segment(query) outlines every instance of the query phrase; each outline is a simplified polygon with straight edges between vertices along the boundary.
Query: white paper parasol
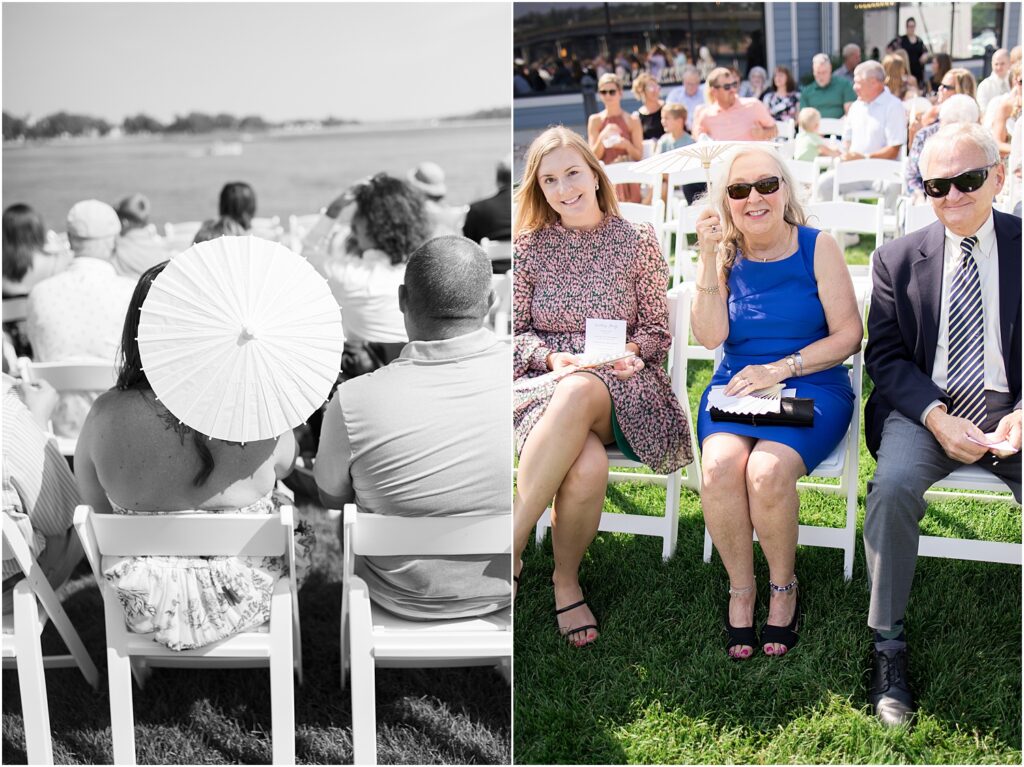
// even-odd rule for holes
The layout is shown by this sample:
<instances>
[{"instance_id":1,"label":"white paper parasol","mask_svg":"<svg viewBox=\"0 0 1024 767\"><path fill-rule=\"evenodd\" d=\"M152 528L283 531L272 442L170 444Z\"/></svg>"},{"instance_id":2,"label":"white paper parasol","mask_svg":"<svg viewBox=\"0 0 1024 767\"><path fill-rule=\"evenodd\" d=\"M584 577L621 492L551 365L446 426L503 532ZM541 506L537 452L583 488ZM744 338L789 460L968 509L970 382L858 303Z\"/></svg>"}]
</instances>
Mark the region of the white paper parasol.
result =
<instances>
[{"instance_id":1,"label":"white paper parasol","mask_svg":"<svg viewBox=\"0 0 1024 767\"><path fill-rule=\"evenodd\" d=\"M635 164L634 170L641 173L653 173L666 174L703 166L710 187L710 166L721 159L724 154L734 147L749 142L702 140L674 150L654 155Z\"/></svg>"},{"instance_id":2,"label":"white paper parasol","mask_svg":"<svg viewBox=\"0 0 1024 767\"><path fill-rule=\"evenodd\" d=\"M138 341L144 370L156 396L178 420L208 437L241 443L276 437L301 423L326 400L339 372L343 343L340 309L326 282L306 260L281 245L255 237L224 237L198 244L173 259L153 283L141 309Z\"/></svg>"}]
</instances>

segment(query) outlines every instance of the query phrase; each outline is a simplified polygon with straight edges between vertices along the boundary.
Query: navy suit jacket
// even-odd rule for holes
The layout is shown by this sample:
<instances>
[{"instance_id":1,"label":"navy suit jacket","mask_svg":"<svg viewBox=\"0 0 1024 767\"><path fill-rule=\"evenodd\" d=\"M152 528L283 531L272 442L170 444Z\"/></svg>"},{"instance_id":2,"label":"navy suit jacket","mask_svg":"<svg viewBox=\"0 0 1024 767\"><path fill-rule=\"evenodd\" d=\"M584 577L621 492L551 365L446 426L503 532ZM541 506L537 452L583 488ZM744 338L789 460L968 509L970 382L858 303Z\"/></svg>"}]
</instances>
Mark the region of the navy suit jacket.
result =
<instances>
[{"instance_id":1,"label":"navy suit jacket","mask_svg":"<svg viewBox=\"0 0 1024 767\"><path fill-rule=\"evenodd\" d=\"M868 341L865 352L865 366L875 386L865 407L865 432L867 445L872 455L877 455L885 420L894 409L916 422L930 403L937 400L949 405L949 397L931 379L938 337L945 231L941 221L880 247L874 255L873 284L868 321ZM1017 409L1021 406L1021 280L1022 271L1021 218L993 211L999 270L999 304L1001 349L1011 395Z\"/></svg>"}]
</instances>

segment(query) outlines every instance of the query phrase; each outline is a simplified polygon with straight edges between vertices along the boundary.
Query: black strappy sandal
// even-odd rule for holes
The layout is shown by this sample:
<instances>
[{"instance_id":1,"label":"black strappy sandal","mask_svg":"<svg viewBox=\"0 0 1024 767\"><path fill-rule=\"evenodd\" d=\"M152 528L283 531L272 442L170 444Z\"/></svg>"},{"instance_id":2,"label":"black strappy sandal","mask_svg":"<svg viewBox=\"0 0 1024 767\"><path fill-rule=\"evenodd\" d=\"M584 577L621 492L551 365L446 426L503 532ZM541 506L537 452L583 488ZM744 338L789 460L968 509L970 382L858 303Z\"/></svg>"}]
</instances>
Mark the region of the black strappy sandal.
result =
<instances>
[{"instance_id":1,"label":"black strappy sandal","mask_svg":"<svg viewBox=\"0 0 1024 767\"><path fill-rule=\"evenodd\" d=\"M586 606L586 600L581 600L570 605L560 608L556 607L555 612L556 626L561 636L565 638L573 647L585 647L594 643L596 639L590 641L580 645L571 641L572 636L580 632L585 632L590 629L599 630L597 624L589 624L582 626L568 629L563 631L557 620L558 615L562 614L582 606Z\"/></svg>"},{"instance_id":2,"label":"black strappy sandal","mask_svg":"<svg viewBox=\"0 0 1024 767\"><path fill-rule=\"evenodd\" d=\"M758 645L758 640L756 632L753 626L743 627L733 627L729 621L727 605L725 621L725 626L728 636L728 641L726 647L728 658L738 661L748 660L752 657ZM755 583L741 589L735 589L730 586L729 591L729 596L742 596L747 594L755 588ZM740 656L729 653L732 647L748 646L752 649L749 656Z\"/></svg>"},{"instance_id":3,"label":"black strappy sandal","mask_svg":"<svg viewBox=\"0 0 1024 767\"><path fill-rule=\"evenodd\" d=\"M786 654L794 648L800 638L797 632L800 610L800 597L798 591L792 619L787 626L779 626L766 623L763 627L761 633L761 644L780 644L786 646L786 651L782 653L764 654L778 657ZM772 592L777 593L787 593L797 588L798 582L795 577L789 584L780 587L773 582L769 581Z\"/></svg>"}]
</instances>

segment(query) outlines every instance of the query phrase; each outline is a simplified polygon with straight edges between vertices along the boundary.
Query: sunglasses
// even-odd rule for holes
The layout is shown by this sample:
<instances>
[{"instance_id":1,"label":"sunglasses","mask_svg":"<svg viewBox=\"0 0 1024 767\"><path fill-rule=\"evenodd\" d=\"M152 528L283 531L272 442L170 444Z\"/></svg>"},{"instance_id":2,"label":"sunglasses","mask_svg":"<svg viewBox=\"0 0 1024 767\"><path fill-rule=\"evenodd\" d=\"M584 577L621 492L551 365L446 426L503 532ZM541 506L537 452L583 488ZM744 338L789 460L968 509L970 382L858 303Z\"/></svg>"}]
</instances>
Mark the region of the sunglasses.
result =
<instances>
[{"instance_id":1,"label":"sunglasses","mask_svg":"<svg viewBox=\"0 0 1024 767\"><path fill-rule=\"evenodd\" d=\"M993 165L977 169L969 170L951 178L935 178L922 181L926 195L936 198L943 198L949 193L951 185L956 187L962 193L974 192L983 186Z\"/></svg>"},{"instance_id":2,"label":"sunglasses","mask_svg":"<svg viewBox=\"0 0 1024 767\"><path fill-rule=\"evenodd\" d=\"M779 177L773 176L750 183L739 183L730 185L726 188L729 198L736 200L743 200L748 198L753 188L761 195L765 196L773 194L779 190L781 182Z\"/></svg>"},{"instance_id":3,"label":"sunglasses","mask_svg":"<svg viewBox=\"0 0 1024 767\"><path fill-rule=\"evenodd\" d=\"M737 89L739 86L739 82L734 81L729 83L713 86L712 87L728 91L728 90Z\"/></svg>"},{"instance_id":4,"label":"sunglasses","mask_svg":"<svg viewBox=\"0 0 1024 767\"><path fill-rule=\"evenodd\" d=\"M944 83L939 84L939 89L944 90L951 90L949 91L955 90L956 85L948 85Z\"/></svg>"},{"instance_id":5,"label":"sunglasses","mask_svg":"<svg viewBox=\"0 0 1024 767\"><path fill-rule=\"evenodd\" d=\"M620 92L616 89L609 90L599 90L599 94L606 96L612 96L617 94Z\"/></svg>"}]
</instances>

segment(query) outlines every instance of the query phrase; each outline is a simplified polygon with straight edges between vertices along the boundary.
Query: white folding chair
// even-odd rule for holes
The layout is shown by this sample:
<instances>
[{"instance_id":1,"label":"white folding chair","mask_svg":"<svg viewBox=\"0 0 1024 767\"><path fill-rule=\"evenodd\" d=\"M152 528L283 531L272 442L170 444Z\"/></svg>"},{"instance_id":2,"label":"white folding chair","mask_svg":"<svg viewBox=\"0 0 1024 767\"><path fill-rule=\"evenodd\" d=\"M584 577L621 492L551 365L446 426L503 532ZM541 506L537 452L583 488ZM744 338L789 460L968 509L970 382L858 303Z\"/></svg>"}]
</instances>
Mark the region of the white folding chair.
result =
<instances>
[{"instance_id":1,"label":"white folding chair","mask_svg":"<svg viewBox=\"0 0 1024 767\"><path fill-rule=\"evenodd\" d=\"M618 513L602 512L598 530L610 532L622 532L662 538L662 558L666 561L672 557L676 547L681 486L688 486L700 492L701 473L698 463L695 459L686 469L685 478L682 468L667 475L645 473L609 472L609 482L642 482L666 486L665 513L663 517ZM691 444L697 445L695 427L686 391L686 381L688 366L686 348L689 335L689 319L692 296L690 285L685 283L669 293L670 326L673 334L669 373L673 389L679 400L689 425ZM609 465L614 468L642 468L643 464L629 460L616 448L607 448ZM547 508L536 525L535 542L540 545L551 522L551 509Z\"/></svg>"},{"instance_id":2,"label":"white folding chair","mask_svg":"<svg viewBox=\"0 0 1024 767\"><path fill-rule=\"evenodd\" d=\"M13 613L3 615L2 655L4 669L17 668L22 709L28 764L53 764L53 756L44 668L60 668L77 667L94 690L99 686L99 673L41 568L37 563L15 521L4 513L2 517L3 558L16 561L24 576L12 589ZM53 623L71 653L65 655L42 656L40 635L48 620Z\"/></svg>"},{"instance_id":3,"label":"white folding chair","mask_svg":"<svg viewBox=\"0 0 1024 767\"><path fill-rule=\"evenodd\" d=\"M636 170L637 162L615 162L602 165L603 169L611 182L615 184L637 183L657 187L656 196L660 195L660 174L640 172Z\"/></svg>"},{"instance_id":4,"label":"white folding chair","mask_svg":"<svg viewBox=\"0 0 1024 767\"><path fill-rule=\"evenodd\" d=\"M490 324L495 334L500 338L510 337L510 328L512 305L512 274L511 270L503 274L492 275L492 289L495 293L496 301L489 313Z\"/></svg>"},{"instance_id":5,"label":"white folding chair","mask_svg":"<svg viewBox=\"0 0 1024 767\"><path fill-rule=\"evenodd\" d=\"M18 359L22 379L28 382L46 381L59 393L82 392L101 392L109 390L116 383L116 370L111 362L100 360L57 362L35 362L25 356ZM78 438L58 436L54 437L63 456L73 456Z\"/></svg>"},{"instance_id":6,"label":"white folding chair","mask_svg":"<svg viewBox=\"0 0 1024 767\"><path fill-rule=\"evenodd\" d=\"M274 764L295 764L295 740L293 670L302 684L301 649L295 576L292 506L284 506L276 514L217 514L129 515L97 514L87 505L76 508L75 526L103 598L110 697L113 763L134 765L136 760L131 679L133 675L141 690L152 667L269 667L272 729L272 760ZM173 651L147 635L129 632L117 593L103 576L102 556L165 556L285 556L289 574L279 579L271 596L270 621L254 630L240 633L194 650Z\"/></svg>"},{"instance_id":7,"label":"white folding chair","mask_svg":"<svg viewBox=\"0 0 1024 767\"><path fill-rule=\"evenodd\" d=\"M688 246L687 235L696 235L696 222L701 214L707 207L709 203L699 203L692 205L687 205L684 199L677 202L677 211L674 219L675 237L675 250L672 275L674 280L673 285L677 285L681 279L692 281L696 278L696 266L697 252Z\"/></svg>"},{"instance_id":8,"label":"white folding chair","mask_svg":"<svg viewBox=\"0 0 1024 767\"><path fill-rule=\"evenodd\" d=\"M5 323L22 321L27 319L27 296L16 296L18 297L3 298L2 311L2 321Z\"/></svg>"},{"instance_id":9,"label":"white folding chair","mask_svg":"<svg viewBox=\"0 0 1024 767\"><path fill-rule=\"evenodd\" d=\"M999 542L921 535L919 545L919 556L939 557L962 560L991 562L1022 565L1022 546L1020 542ZM954 498L965 498L974 501L1003 501L1016 502L1012 496L1007 494L1009 489L999 477L976 465L968 465L959 468L933 486L925 495L926 500L940 500ZM986 494L967 494L953 491L960 490L984 491Z\"/></svg>"},{"instance_id":10,"label":"white folding chair","mask_svg":"<svg viewBox=\"0 0 1024 767\"><path fill-rule=\"evenodd\" d=\"M164 227L165 244L168 250L181 252L190 247L195 237L202 225L203 221L185 221L176 223L167 222Z\"/></svg>"},{"instance_id":11,"label":"white folding chair","mask_svg":"<svg viewBox=\"0 0 1024 767\"><path fill-rule=\"evenodd\" d=\"M344 690L347 669L351 671L353 764L376 764L375 670L379 667L431 667L495 665L510 668L513 644L510 608L479 618L430 621L405 620L373 604L366 582L354 573L355 556L447 556L473 554L511 555L510 518L506 515L412 518L358 512L354 504L346 504L344 509L342 601L340 631L341 665L341 686Z\"/></svg>"},{"instance_id":12,"label":"white folding chair","mask_svg":"<svg viewBox=\"0 0 1024 767\"><path fill-rule=\"evenodd\" d=\"M857 182L869 182L882 181L885 185L896 184L903 189L905 185L904 170L905 158L897 160L867 159L837 162L834 167L832 200L858 200L869 199L878 201L881 205L886 198L885 193L868 189L848 192L844 194L839 191L842 184ZM886 207L883 218L883 231L896 234L898 230L896 210ZM882 240L878 239L877 246L882 245Z\"/></svg>"},{"instance_id":13,"label":"white folding chair","mask_svg":"<svg viewBox=\"0 0 1024 767\"><path fill-rule=\"evenodd\" d=\"M931 203L922 205L907 205L904 210L905 215L904 222L904 234L909 234L938 220Z\"/></svg>"},{"instance_id":14,"label":"white folding chair","mask_svg":"<svg viewBox=\"0 0 1024 767\"><path fill-rule=\"evenodd\" d=\"M819 169L814 162L791 159L786 159L785 162L787 168L799 185L802 193L802 201L806 202L814 198L816 185L819 175Z\"/></svg>"},{"instance_id":15,"label":"white folding chair","mask_svg":"<svg viewBox=\"0 0 1024 767\"><path fill-rule=\"evenodd\" d=\"M778 137L792 141L795 137L796 133L796 128L795 121L791 118L780 120L776 120L775 123Z\"/></svg>"},{"instance_id":16,"label":"white folding chair","mask_svg":"<svg viewBox=\"0 0 1024 767\"><path fill-rule=\"evenodd\" d=\"M827 118L823 117L820 119L819 134L825 137L841 138L845 127L845 118Z\"/></svg>"},{"instance_id":17,"label":"white folding chair","mask_svg":"<svg viewBox=\"0 0 1024 767\"><path fill-rule=\"evenodd\" d=\"M859 438L862 392L863 349L844 361L850 368L850 376L855 398L850 426L843 438L826 459L807 476L814 478L840 478L840 484L836 485L811 482L804 479L797 482L797 488L844 496L846 500L845 526L837 528L800 524L798 528L798 545L841 549L844 553L843 575L848 582L852 577L853 565L856 542L856 525L858 498ZM713 546L711 536L705 526L704 553L704 562L710 564ZM716 350L716 369L721 360L722 347ZM863 317L863 301L858 301L858 307Z\"/></svg>"},{"instance_id":18,"label":"white folding chair","mask_svg":"<svg viewBox=\"0 0 1024 767\"><path fill-rule=\"evenodd\" d=\"M883 241L883 219L884 213L882 205L844 201L813 202L804 207L811 225L831 233L843 247L840 233L872 234L875 238L876 248L880 247ZM849 269L854 282L854 287L859 301L869 299L872 285L869 267L851 265Z\"/></svg>"}]
</instances>

